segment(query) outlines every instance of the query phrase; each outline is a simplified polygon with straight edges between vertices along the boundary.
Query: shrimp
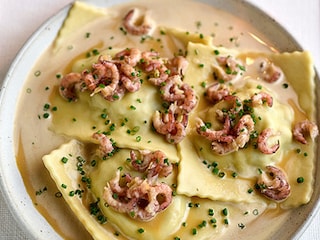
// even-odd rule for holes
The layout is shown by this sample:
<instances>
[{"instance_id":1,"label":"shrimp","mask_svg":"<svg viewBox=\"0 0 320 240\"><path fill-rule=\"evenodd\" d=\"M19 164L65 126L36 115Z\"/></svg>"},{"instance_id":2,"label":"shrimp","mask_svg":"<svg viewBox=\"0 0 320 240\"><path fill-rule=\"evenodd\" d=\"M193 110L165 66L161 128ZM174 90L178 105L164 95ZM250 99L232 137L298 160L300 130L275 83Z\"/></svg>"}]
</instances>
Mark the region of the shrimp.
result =
<instances>
[{"instance_id":1,"label":"shrimp","mask_svg":"<svg viewBox=\"0 0 320 240\"><path fill-rule=\"evenodd\" d=\"M183 83L181 80L181 78L179 75L175 75L170 77L169 77L160 88L161 95L163 100L167 101L172 102L183 99L185 97L184 92L180 87Z\"/></svg>"},{"instance_id":2,"label":"shrimp","mask_svg":"<svg viewBox=\"0 0 320 240\"><path fill-rule=\"evenodd\" d=\"M130 214L133 218L137 218L143 221L148 221L155 217L157 213L162 211L166 209L170 205L172 201L172 189L167 184L163 183L159 183L153 184L149 183L147 179L143 180L136 178L134 183L130 186L127 193L127 197L132 199L136 199L136 203Z\"/></svg>"},{"instance_id":3,"label":"shrimp","mask_svg":"<svg viewBox=\"0 0 320 240\"><path fill-rule=\"evenodd\" d=\"M250 136L251 134L254 130L254 122L252 118L249 114L245 114L247 115L243 115L239 120L237 124L234 128L235 136L235 140L237 144L240 148L243 148L248 141L250 140Z\"/></svg>"},{"instance_id":4,"label":"shrimp","mask_svg":"<svg viewBox=\"0 0 320 240\"><path fill-rule=\"evenodd\" d=\"M272 83L278 81L283 75L283 73L281 69L272 62L266 59L260 63L260 69L259 69L262 76L261 76L263 80L269 83Z\"/></svg>"},{"instance_id":5,"label":"shrimp","mask_svg":"<svg viewBox=\"0 0 320 240\"><path fill-rule=\"evenodd\" d=\"M181 77L178 75L173 75L168 78L160 88L160 92L162 93L162 99L169 102L177 102L177 106L178 106L177 110L179 110L183 113L187 113L191 112L196 105L197 101L196 97L195 92L188 84L186 84L181 81Z\"/></svg>"},{"instance_id":6,"label":"shrimp","mask_svg":"<svg viewBox=\"0 0 320 240\"><path fill-rule=\"evenodd\" d=\"M114 147L112 142L105 134L96 132L91 136L95 139L98 140L100 145L99 150L100 154L102 157L106 157L110 155L114 150Z\"/></svg>"},{"instance_id":7,"label":"shrimp","mask_svg":"<svg viewBox=\"0 0 320 240\"><path fill-rule=\"evenodd\" d=\"M180 122L175 122L173 130L166 134L166 138L167 142L174 144L176 144L182 141L186 135L186 128L185 124L184 124Z\"/></svg>"},{"instance_id":8,"label":"shrimp","mask_svg":"<svg viewBox=\"0 0 320 240\"><path fill-rule=\"evenodd\" d=\"M128 173L123 175L124 176L120 176L120 171L117 171L116 173L116 177L111 180L108 182L109 186L109 187L112 191L112 192L116 193L121 196L123 196L125 195L128 188L127 184L131 182L132 181L132 177Z\"/></svg>"},{"instance_id":9,"label":"shrimp","mask_svg":"<svg viewBox=\"0 0 320 240\"><path fill-rule=\"evenodd\" d=\"M231 141L225 142L213 141L211 144L211 149L216 153L220 155L224 155L238 150L239 147L234 139L231 139Z\"/></svg>"},{"instance_id":10,"label":"shrimp","mask_svg":"<svg viewBox=\"0 0 320 240\"><path fill-rule=\"evenodd\" d=\"M257 183L261 193L266 197L272 200L278 201L282 201L286 199L290 194L290 186L285 175L283 171L278 168L274 166L266 166L266 172L262 173Z\"/></svg>"},{"instance_id":11,"label":"shrimp","mask_svg":"<svg viewBox=\"0 0 320 240\"><path fill-rule=\"evenodd\" d=\"M219 66L213 66L214 70L213 75L215 80L231 81L232 80L236 79L240 74L240 68L241 64L234 58L230 56L224 57L225 56L221 56L216 58L217 62Z\"/></svg>"},{"instance_id":12,"label":"shrimp","mask_svg":"<svg viewBox=\"0 0 320 240\"><path fill-rule=\"evenodd\" d=\"M308 120L306 120L296 123L293 129L293 136L295 139L303 144L307 144L307 140L306 139L307 135L309 135L312 141L318 136L319 132L317 125L315 123Z\"/></svg>"},{"instance_id":13,"label":"shrimp","mask_svg":"<svg viewBox=\"0 0 320 240\"><path fill-rule=\"evenodd\" d=\"M189 64L185 57L181 56L176 56L168 61L167 66L170 71L170 75L178 75L182 76L184 75Z\"/></svg>"},{"instance_id":14,"label":"shrimp","mask_svg":"<svg viewBox=\"0 0 320 240\"><path fill-rule=\"evenodd\" d=\"M267 154L272 154L276 152L279 149L280 145L279 140L272 146L268 146L267 142L270 137L278 135L276 132L275 134L271 128L266 128L260 133L257 139L257 142L258 148L262 153Z\"/></svg>"},{"instance_id":15,"label":"shrimp","mask_svg":"<svg viewBox=\"0 0 320 240\"><path fill-rule=\"evenodd\" d=\"M206 92L206 96L208 100L215 104L216 103L220 101L230 94L229 90L225 85L218 83L214 83L207 87Z\"/></svg>"},{"instance_id":16,"label":"shrimp","mask_svg":"<svg viewBox=\"0 0 320 240\"><path fill-rule=\"evenodd\" d=\"M146 172L148 178L157 177L165 177L169 176L172 172L173 168L171 163L168 160L165 154L161 151L156 151L152 152L147 150L142 150L144 151L139 151L140 155L140 157L138 160L134 151L130 151L130 155L132 167L136 170L140 172Z\"/></svg>"},{"instance_id":17,"label":"shrimp","mask_svg":"<svg viewBox=\"0 0 320 240\"><path fill-rule=\"evenodd\" d=\"M129 64L125 63L121 63L119 69L120 67L120 72L122 76L121 76L120 80L125 88L130 92L135 92L139 90L141 86L141 82L138 76L140 76L139 75L135 68Z\"/></svg>"},{"instance_id":18,"label":"shrimp","mask_svg":"<svg viewBox=\"0 0 320 240\"><path fill-rule=\"evenodd\" d=\"M147 180L149 179L144 180L138 177L128 179L131 181L126 182L124 187L120 188L122 194L118 195L118 191L112 188L112 185L120 185L119 181L120 171L118 170L115 178L110 180L104 188L103 197L104 201L111 207L115 210L122 213L127 213L130 217L144 221L148 221L152 219L158 213L164 210L171 204L172 200L172 190L167 184L163 183L152 183Z\"/></svg>"},{"instance_id":19,"label":"shrimp","mask_svg":"<svg viewBox=\"0 0 320 240\"><path fill-rule=\"evenodd\" d=\"M174 130L174 113L169 109L168 113L161 113L158 111L155 112L152 118L153 122L153 126L158 133L165 135Z\"/></svg>"},{"instance_id":20,"label":"shrimp","mask_svg":"<svg viewBox=\"0 0 320 240\"><path fill-rule=\"evenodd\" d=\"M260 106L258 105L263 105L265 103L270 107L274 106L273 105L273 100L272 96L267 93L263 92L258 93L254 94L251 98L252 105L255 107Z\"/></svg>"},{"instance_id":21,"label":"shrimp","mask_svg":"<svg viewBox=\"0 0 320 240\"><path fill-rule=\"evenodd\" d=\"M230 134L229 136L230 130L230 120L228 115L227 115L222 129L220 130L213 130L208 128L203 121L199 118L196 119L196 129L197 133L212 142L214 141L221 142L231 142L233 138Z\"/></svg>"},{"instance_id":22,"label":"shrimp","mask_svg":"<svg viewBox=\"0 0 320 240\"><path fill-rule=\"evenodd\" d=\"M156 111L152 118L153 122L153 125L156 131L161 134L166 136L166 140L170 143L176 144L180 142L185 136L186 135L186 131L185 131L188 121L188 115L186 114L180 114L177 112L177 108L176 104L171 104L169 108L167 113L162 113L162 114L158 111Z\"/></svg>"},{"instance_id":23,"label":"shrimp","mask_svg":"<svg viewBox=\"0 0 320 240\"><path fill-rule=\"evenodd\" d=\"M122 82L124 87L130 92L134 92L138 91L141 87L141 83L139 79L131 79L125 76L122 76L121 78L121 82Z\"/></svg>"},{"instance_id":24,"label":"shrimp","mask_svg":"<svg viewBox=\"0 0 320 240\"><path fill-rule=\"evenodd\" d=\"M76 85L82 81L82 78L80 73L69 73L63 77L61 81L59 90L61 96L68 100L75 101L77 97L76 95L75 88L76 90Z\"/></svg>"},{"instance_id":25,"label":"shrimp","mask_svg":"<svg viewBox=\"0 0 320 240\"><path fill-rule=\"evenodd\" d=\"M234 95L226 95L228 96L224 96L223 100L227 102L232 104L231 108L228 110L232 113L235 114L239 112L240 112L240 111L243 107L243 106L242 102L240 98Z\"/></svg>"},{"instance_id":26,"label":"shrimp","mask_svg":"<svg viewBox=\"0 0 320 240\"><path fill-rule=\"evenodd\" d=\"M105 99L112 102L120 99L124 96L126 92L126 88L123 85L121 81L116 87L113 92L107 92L109 91L104 92L103 89L100 93L104 98Z\"/></svg>"},{"instance_id":27,"label":"shrimp","mask_svg":"<svg viewBox=\"0 0 320 240\"><path fill-rule=\"evenodd\" d=\"M140 50L136 48L127 48L121 51L116 54L115 53L115 58L118 59L122 60L126 63L133 67L137 65L138 64L140 60L142 55Z\"/></svg>"},{"instance_id":28,"label":"shrimp","mask_svg":"<svg viewBox=\"0 0 320 240\"><path fill-rule=\"evenodd\" d=\"M120 78L120 74L118 69L116 65L113 62L109 61L102 61L101 63L93 65L93 75L94 77L95 75L98 80L98 85L102 85L95 88L91 95L93 95L97 93L101 93L104 98L108 98L108 96L113 96L114 92L118 86Z\"/></svg>"},{"instance_id":29,"label":"shrimp","mask_svg":"<svg viewBox=\"0 0 320 240\"><path fill-rule=\"evenodd\" d=\"M198 134L204 137L210 141L211 141L211 149L216 153L220 155L222 155L233 152L238 150L238 146L236 142L234 137L230 133L230 120L228 114L225 118L224 127L220 130L214 130L210 129L205 125L201 119L196 119L197 123L196 124L196 129Z\"/></svg>"},{"instance_id":30,"label":"shrimp","mask_svg":"<svg viewBox=\"0 0 320 240\"><path fill-rule=\"evenodd\" d=\"M151 67L155 69L154 70L152 74L148 80L154 85L156 86L160 86L167 80L169 76L169 72L166 66L160 62L157 62L153 61L153 66Z\"/></svg>"},{"instance_id":31,"label":"shrimp","mask_svg":"<svg viewBox=\"0 0 320 240\"><path fill-rule=\"evenodd\" d=\"M126 15L124 18L123 23L124 26L128 33L139 36L144 35L150 34L150 33L152 29L152 25L150 21L148 23L146 16L143 16L141 23L137 24L137 18L138 10L136 9L131 9Z\"/></svg>"},{"instance_id":32,"label":"shrimp","mask_svg":"<svg viewBox=\"0 0 320 240\"><path fill-rule=\"evenodd\" d=\"M181 87L181 90L183 90L184 94L185 97L182 99L177 101L177 104L179 108L179 110L181 110L183 114L186 114L192 111L195 107L197 103L197 98L194 90L187 84L183 84Z\"/></svg>"},{"instance_id":33,"label":"shrimp","mask_svg":"<svg viewBox=\"0 0 320 240\"><path fill-rule=\"evenodd\" d=\"M87 89L92 92L96 89L99 81L99 79L95 79L92 73L91 74L88 70L84 70L82 73L82 77L86 86Z\"/></svg>"}]
</instances>

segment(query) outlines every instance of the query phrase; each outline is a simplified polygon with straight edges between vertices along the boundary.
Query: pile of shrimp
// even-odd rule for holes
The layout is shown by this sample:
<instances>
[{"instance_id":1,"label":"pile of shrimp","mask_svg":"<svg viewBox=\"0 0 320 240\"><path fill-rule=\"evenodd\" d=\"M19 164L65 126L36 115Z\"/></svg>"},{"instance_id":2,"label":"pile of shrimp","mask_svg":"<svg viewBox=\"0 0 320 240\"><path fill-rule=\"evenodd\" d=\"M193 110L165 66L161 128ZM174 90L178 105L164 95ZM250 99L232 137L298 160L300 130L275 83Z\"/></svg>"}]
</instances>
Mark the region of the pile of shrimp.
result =
<instances>
[{"instance_id":1,"label":"pile of shrimp","mask_svg":"<svg viewBox=\"0 0 320 240\"><path fill-rule=\"evenodd\" d=\"M217 118L223 123L223 128L219 130L213 130L201 119L197 117L196 129L197 133L202 136L211 141L211 147L213 151L221 155L236 151L245 147L247 143L251 140L256 132L255 127L255 120L252 113L255 107L265 105L268 107L273 107L273 97L269 94L262 91L253 95L250 99L241 100L238 96L231 94L229 89L226 85L219 83L215 83L206 88L206 96L208 100L215 104L221 101L225 101L230 105L230 109L222 111L221 109L217 110ZM257 139L257 147L262 153L267 154L275 153L279 148L279 142L272 146L268 146L267 141L269 137L276 135L276 134L271 128L267 128L260 133Z\"/></svg>"},{"instance_id":2,"label":"pile of shrimp","mask_svg":"<svg viewBox=\"0 0 320 240\"><path fill-rule=\"evenodd\" d=\"M242 100L237 96L232 94L227 86L221 83L214 83L207 87L205 95L209 101L215 104L221 101L225 101L230 105L230 109L225 110L218 109L216 113L218 118L224 126L219 130L213 130L201 119L197 117L196 129L197 133L202 136L211 141L211 147L214 152L221 155L233 152L245 147L251 139L256 139L256 145L257 149L264 154L272 154L278 151L280 144L279 140L271 146L268 141L271 137L275 138L281 134L272 128L265 128L259 134L255 129L255 119L254 110L256 107L263 106L271 108L273 105L273 97L268 93L263 91L256 93L249 99ZM292 131L294 139L306 145L308 134L313 141L318 134L318 129L316 124L308 120L296 123Z\"/></svg>"},{"instance_id":3,"label":"pile of shrimp","mask_svg":"<svg viewBox=\"0 0 320 240\"><path fill-rule=\"evenodd\" d=\"M160 212L166 209L172 203L172 189L168 184L157 181L158 177L168 177L172 172L172 165L168 160L163 152L159 151L151 152L153 151L145 150L139 151L139 156L132 150L130 153L131 163L131 167L138 172L144 173L145 177L133 177L128 173L122 174L120 177L120 170L118 170L115 177L109 181L104 189L103 198L108 205L116 211L127 214L132 218L144 221L148 221L152 219Z\"/></svg>"},{"instance_id":4,"label":"pile of shrimp","mask_svg":"<svg viewBox=\"0 0 320 240\"><path fill-rule=\"evenodd\" d=\"M146 74L148 81L159 89L161 97L169 106L165 113L158 111L153 115L153 126L158 133L165 135L167 141L174 144L178 143L185 137L188 120L188 115L194 108L197 102L196 95L193 89L187 84L183 82L183 76L188 64L187 60L182 56L177 56L170 59L160 58L159 53L154 51L141 51L136 48L127 48L117 53L113 58L105 56L100 56L97 63L93 63L90 70L86 69L80 73L69 73L62 78L60 85L60 94L66 99L70 101L77 101L77 91L89 91L92 96L99 93L103 98L109 101L113 101L121 99L126 92L137 92L141 87L142 82L141 77L142 72Z\"/></svg>"}]
</instances>

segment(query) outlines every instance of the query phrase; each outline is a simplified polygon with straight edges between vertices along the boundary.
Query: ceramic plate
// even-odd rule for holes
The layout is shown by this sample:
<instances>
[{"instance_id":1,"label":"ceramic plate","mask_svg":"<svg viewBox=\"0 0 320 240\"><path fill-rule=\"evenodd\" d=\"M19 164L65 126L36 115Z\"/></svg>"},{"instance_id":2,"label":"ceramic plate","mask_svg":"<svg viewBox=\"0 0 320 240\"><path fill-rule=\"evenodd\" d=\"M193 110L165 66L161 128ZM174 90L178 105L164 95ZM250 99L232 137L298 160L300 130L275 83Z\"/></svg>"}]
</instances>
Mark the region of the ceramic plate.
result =
<instances>
[{"instance_id":1,"label":"ceramic plate","mask_svg":"<svg viewBox=\"0 0 320 240\"><path fill-rule=\"evenodd\" d=\"M22 178L16 164L15 158L14 139L14 122L16 105L20 92L30 70L40 55L50 44L54 39L63 22L67 15L70 6L67 6L51 18L38 29L25 45L14 60L1 89L0 108L0 167L1 187L9 207L18 222L31 239L62 239L47 222L43 216L38 212L26 191ZM252 5L242 1L230 0L232 1L218 0L200 0L203 2L230 13L242 19L249 24L259 32L263 33L263 38L266 42L271 43L274 48L281 52L298 50L302 50L300 46L290 34L267 15ZM302 233L319 207L318 198L320 194L320 187L315 187L315 191L310 203L297 209L290 217L290 222L280 228L279 232L275 232L272 239L281 239L298 238ZM124 1L113 0L109 1L92 0L87 1L98 6L107 6ZM316 75L317 93L317 102L319 102L319 77ZM320 186L320 177L317 173L314 186ZM316 171L318 171L320 162L316 162ZM316 118L319 119L319 111ZM319 153L316 154L318 159Z\"/></svg>"}]
</instances>

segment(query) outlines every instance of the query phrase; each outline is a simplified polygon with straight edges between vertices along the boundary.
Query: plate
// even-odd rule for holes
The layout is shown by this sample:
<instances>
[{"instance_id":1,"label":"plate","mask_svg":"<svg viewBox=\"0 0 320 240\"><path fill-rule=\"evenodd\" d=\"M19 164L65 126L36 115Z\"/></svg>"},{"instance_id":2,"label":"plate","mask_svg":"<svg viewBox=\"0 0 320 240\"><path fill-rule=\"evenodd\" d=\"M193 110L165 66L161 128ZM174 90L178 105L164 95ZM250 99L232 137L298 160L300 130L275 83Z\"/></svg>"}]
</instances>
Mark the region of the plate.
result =
<instances>
[{"instance_id":1,"label":"plate","mask_svg":"<svg viewBox=\"0 0 320 240\"><path fill-rule=\"evenodd\" d=\"M35 62L42 53L54 39L64 20L70 7L69 5L50 19L32 36L19 53L13 63L2 86L0 101L0 167L1 187L6 200L17 221L31 239L60 239L60 237L53 229L36 209L25 189L25 187L15 161L14 137L14 121L16 104L24 82L30 70ZM287 51L302 50L301 46L296 42L294 38L272 19L263 12L250 4L238 1L227 1L222 0L206 1L200 1L210 4L243 19L254 28L263 33L264 37L262 39L272 43L273 47L281 52ZM315 188L314 194L309 204L299 208L291 217L290 224L274 234L274 239L279 239L298 238L312 219L311 217L319 207L319 203L317 199L320 193L318 188ZM109 1L107 4L102 1L87 1L99 6L104 6L127 1ZM319 99L319 78L317 74L316 78L317 88L317 95ZM320 179L316 175L315 184L318 187ZM315 169L319 170L319 164L318 162ZM319 120L319 111L317 117Z\"/></svg>"}]
</instances>

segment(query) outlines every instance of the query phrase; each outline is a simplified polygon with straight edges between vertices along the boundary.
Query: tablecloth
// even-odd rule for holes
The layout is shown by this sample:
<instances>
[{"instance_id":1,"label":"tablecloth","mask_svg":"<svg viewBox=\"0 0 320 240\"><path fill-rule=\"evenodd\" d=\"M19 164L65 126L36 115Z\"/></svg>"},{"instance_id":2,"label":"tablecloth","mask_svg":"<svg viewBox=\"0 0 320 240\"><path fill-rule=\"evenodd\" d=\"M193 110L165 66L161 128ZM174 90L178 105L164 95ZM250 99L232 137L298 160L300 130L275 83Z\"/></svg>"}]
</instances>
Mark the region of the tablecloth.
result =
<instances>
[{"instance_id":1,"label":"tablecloth","mask_svg":"<svg viewBox=\"0 0 320 240\"><path fill-rule=\"evenodd\" d=\"M13 59L25 42L38 27L46 20L55 13L68 4L73 0L23 0L18 1L8 0L0 0L0 29L1 33L0 42L0 83L2 82L8 70ZM248 0L261 8L287 29L300 43L304 49L309 50L314 57L316 68L320 70L320 1L316 0L300 1L302 0ZM13 239L28 239L26 234L22 231L16 223L7 206L0 192L0 240ZM320 213L318 213L300 239L303 240L320 239Z\"/></svg>"}]
</instances>

